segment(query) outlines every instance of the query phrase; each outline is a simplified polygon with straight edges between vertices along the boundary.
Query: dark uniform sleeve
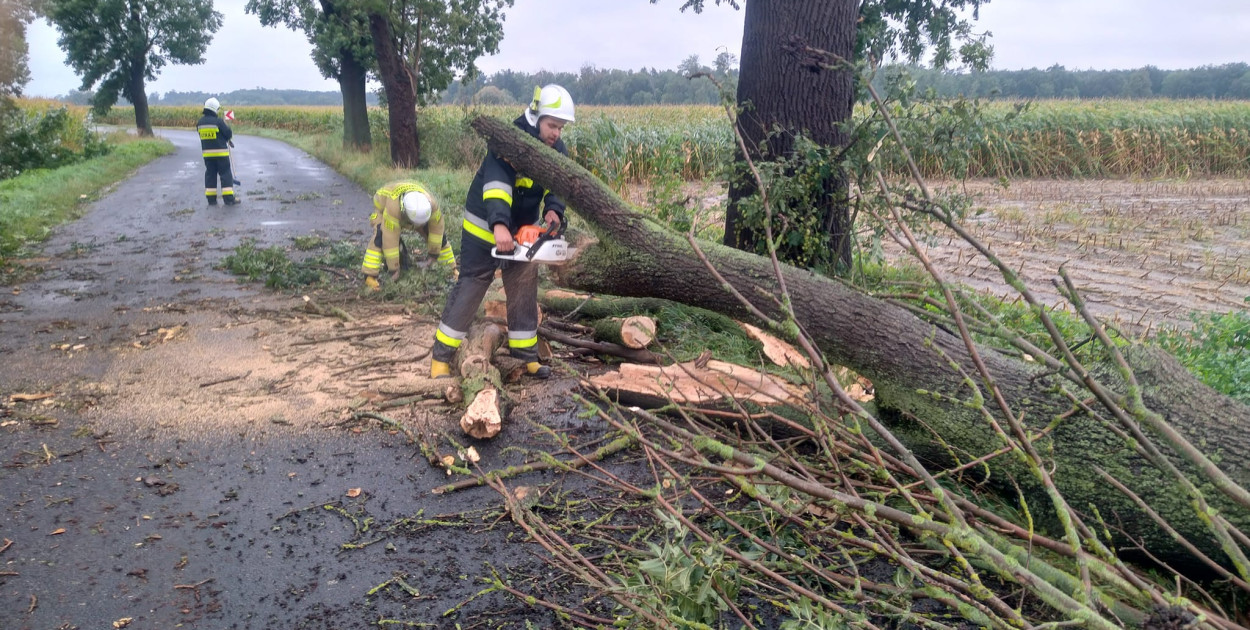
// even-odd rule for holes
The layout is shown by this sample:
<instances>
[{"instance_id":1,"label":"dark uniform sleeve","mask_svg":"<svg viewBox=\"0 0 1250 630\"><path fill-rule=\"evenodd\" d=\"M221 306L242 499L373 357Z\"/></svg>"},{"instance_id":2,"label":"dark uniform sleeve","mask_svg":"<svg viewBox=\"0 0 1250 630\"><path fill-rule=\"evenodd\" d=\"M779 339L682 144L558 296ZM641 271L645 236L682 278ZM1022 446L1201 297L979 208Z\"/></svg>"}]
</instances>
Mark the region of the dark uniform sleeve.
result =
<instances>
[{"instance_id":1,"label":"dark uniform sleeve","mask_svg":"<svg viewBox=\"0 0 1250 630\"><path fill-rule=\"evenodd\" d=\"M231 129L224 120L219 120L218 124L219 130L219 139L224 143L229 142L232 138L232 131Z\"/></svg>"},{"instance_id":2,"label":"dark uniform sleeve","mask_svg":"<svg viewBox=\"0 0 1250 630\"><path fill-rule=\"evenodd\" d=\"M493 228L496 224L504 224L509 230L513 229L512 221L513 187L517 172L508 163L497 156L489 150L481 168L483 185L482 192L482 199L486 212L487 223Z\"/></svg>"}]
</instances>

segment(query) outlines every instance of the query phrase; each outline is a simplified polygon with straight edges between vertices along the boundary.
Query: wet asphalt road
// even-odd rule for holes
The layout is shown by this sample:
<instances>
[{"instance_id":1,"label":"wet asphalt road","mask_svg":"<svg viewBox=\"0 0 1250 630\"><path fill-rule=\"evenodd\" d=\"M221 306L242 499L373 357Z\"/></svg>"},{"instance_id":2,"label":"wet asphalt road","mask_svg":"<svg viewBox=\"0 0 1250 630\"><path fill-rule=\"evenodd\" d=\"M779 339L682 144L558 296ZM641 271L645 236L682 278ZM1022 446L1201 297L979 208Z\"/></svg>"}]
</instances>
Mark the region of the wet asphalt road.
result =
<instances>
[{"instance_id":1,"label":"wet asphalt road","mask_svg":"<svg viewBox=\"0 0 1250 630\"><path fill-rule=\"evenodd\" d=\"M289 243L291 236L318 234L331 240L363 238L371 205L366 193L311 157L276 140L237 137L235 159L242 205L206 207L197 137L191 132L162 130L179 150L149 164L91 205L82 219L58 228L46 245L39 275L0 294L0 463L0 629L368 628L383 618L447 629L489 620L506 628L530 619L539 627L552 627L552 617L495 594L474 599L490 569L542 576L543 565L506 519L499 521L499 496L485 488L435 498L428 490L446 481L443 471L429 467L404 436L375 429L356 434L337 428L258 434L187 435L176 428L193 409L173 409L167 418L144 419L147 429L133 433L91 423L91 409L134 330L188 322L210 329L251 310L288 308L295 299L241 283L213 267L247 237L265 246ZM516 461L503 441L478 446L486 460L501 465ZM10 399L15 393L57 392L54 405ZM393 585L367 593L399 574L420 592L416 597ZM574 434L585 427L570 414L563 427ZM159 364L134 379L163 379ZM445 617L443 613L468 599L462 611ZM361 549L345 549L344 544L369 542ZM528 438L516 431L510 446ZM527 484L552 481L536 475Z\"/></svg>"}]
</instances>

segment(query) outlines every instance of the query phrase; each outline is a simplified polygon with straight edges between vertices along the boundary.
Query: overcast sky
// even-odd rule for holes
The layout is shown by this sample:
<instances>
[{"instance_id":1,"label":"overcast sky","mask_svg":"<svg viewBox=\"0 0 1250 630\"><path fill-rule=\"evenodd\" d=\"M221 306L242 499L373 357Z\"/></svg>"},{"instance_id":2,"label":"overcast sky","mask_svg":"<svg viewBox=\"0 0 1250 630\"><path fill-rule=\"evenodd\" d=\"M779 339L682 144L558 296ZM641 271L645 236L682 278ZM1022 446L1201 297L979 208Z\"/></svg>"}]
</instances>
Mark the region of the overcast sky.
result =
<instances>
[{"instance_id":1,"label":"overcast sky","mask_svg":"<svg viewBox=\"0 0 1250 630\"><path fill-rule=\"evenodd\" d=\"M1058 63L1070 69L1127 69L1150 65L1170 69L1250 61L1250 0L993 0L983 8L976 29L993 33L994 69L1044 68ZM743 13L711 2L702 15L678 12L682 0L662 0L654 6L646 0L517 0L507 14L500 53L478 61L486 75L505 68L532 73L539 70L574 71L587 64L603 68L637 69L642 68L674 69L685 58L693 54L709 65L719 52L740 53ZM147 92L190 91L226 92L255 87L338 91L337 83L322 78L311 61L305 35L282 28L266 28L243 10L246 0L216 0L224 21L206 55L206 63L198 66L166 66ZM64 54L56 44L57 32L40 19L28 29L32 81L24 88L27 96L57 96L79 87L81 81L64 63Z\"/></svg>"}]
</instances>

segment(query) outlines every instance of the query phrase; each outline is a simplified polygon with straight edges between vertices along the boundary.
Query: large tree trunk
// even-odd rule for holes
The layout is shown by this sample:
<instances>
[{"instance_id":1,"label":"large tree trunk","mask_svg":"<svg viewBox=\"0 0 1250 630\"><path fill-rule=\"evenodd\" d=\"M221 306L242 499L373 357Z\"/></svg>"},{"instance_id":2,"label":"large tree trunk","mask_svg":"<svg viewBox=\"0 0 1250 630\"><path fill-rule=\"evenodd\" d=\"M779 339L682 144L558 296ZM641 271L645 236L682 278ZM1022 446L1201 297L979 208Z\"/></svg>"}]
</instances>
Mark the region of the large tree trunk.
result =
<instances>
[{"instance_id":1,"label":"large tree trunk","mask_svg":"<svg viewBox=\"0 0 1250 630\"><path fill-rule=\"evenodd\" d=\"M783 265L782 270L798 321L831 362L847 366L873 381L883 416L918 455L936 462L946 460L946 447L935 439L935 433L969 460L1003 446L974 407L963 375L950 367L953 361L967 374L978 373L962 339L922 321L904 309L817 274ZM590 173L501 120L479 117L473 123L494 152L561 196L595 227L600 242L583 248L577 260L557 269L560 284L582 291L625 296L656 297L712 310L746 321L756 320L706 269L687 241L635 212ZM1148 549L1166 554L1178 553L1176 544L1127 498L1109 489L1091 469L1094 463L1122 481L1206 551L1214 547L1173 478L1155 468L1095 419L1075 415L1061 422L1037 447L1054 460L1054 480L1072 506L1083 511L1093 504L1109 524L1143 540ZM1127 354L1144 389L1146 402L1191 442L1201 447L1236 483L1250 487L1250 409L1200 384L1164 351L1138 346ZM1054 392L1058 377L987 348L978 350L1002 391L1029 428L1036 431L1070 409L1069 400ZM724 278L770 317L781 317L775 302L760 292L780 298L778 286L768 259L705 242L700 246ZM1045 520L1054 512L1030 474L1008 456L995 459L993 480L1015 479L1025 491L1033 517ZM1242 530L1250 529L1250 511L1236 505L1207 484L1200 484L1213 507ZM1192 467L1174 458L1182 470L1192 472Z\"/></svg>"},{"instance_id":2,"label":"large tree trunk","mask_svg":"<svg viewBox=\"0 0 1250 630\"><path fill-rule=\"evenodd\" d=\"M369 24L377 59L379 75L386 93L388 107L391 157L394 165L403 168L417 168L419 156L419 139L417 134L415 109L416 105L415 90L396 47L390 23L386 16L376 13L369 13Z\"/></svg>"},{"instance_id":3,"label":"large tree trunk","mask_svg":"<svg viewBox=\"0 0 1250 630\"><path fill-rule=\"evenodd\" d=\"M137 61L132 60L130 76L125 91L126 97L133 103L137 133L141 136L154 136L151 125L145 83L145 56L139 55Z\"/></svg>"},{"instance_id":4,"label":"large tree trunk","mask_svg":"<svg viewBox=\"0 0 1250 630\"><path fill-rule=\"evenodd\" d=\"M801 133L820 145L841 149L848 143L848 135L840 125L850 119L854 98L854 77L850 68L837 72L811 72L784 52L782 45L797 37L816 47L853 59L860 2L856 0L754 0L746 3L737 100L741 107L740 122L749 155L754 160L788 158L794 156L794 134ZM850 222L845 173L837 172L826 178L814 202L791 208L773 208L776 213L796 217L818 211L820 218L813 227L822 231L832 260L845 267L851 264ZM752 221L744 215L742 201L758 192L751 178L736 178L731 182L723 243L747 251L755 251L764 239L758 218ZM785 260L812 263L805 259L824 247L783 244L779 255ZM774 217L773 230L780 230L781 222ZM801 225L798 220L790 220L791 226Z\"/></svg>"},{"instance_id":5,"label":"large tree trunk","mask_svg":"<svg viewBox=\"0 0 1250 630\"><path fill-rule=\"evenodd\" d=\"M371 147L371 135L366 98L366 69L350 52L345 51L340 58L338 80L343 100L344 126L344 148L368 153Z\"/></svg>"}]
</instances>

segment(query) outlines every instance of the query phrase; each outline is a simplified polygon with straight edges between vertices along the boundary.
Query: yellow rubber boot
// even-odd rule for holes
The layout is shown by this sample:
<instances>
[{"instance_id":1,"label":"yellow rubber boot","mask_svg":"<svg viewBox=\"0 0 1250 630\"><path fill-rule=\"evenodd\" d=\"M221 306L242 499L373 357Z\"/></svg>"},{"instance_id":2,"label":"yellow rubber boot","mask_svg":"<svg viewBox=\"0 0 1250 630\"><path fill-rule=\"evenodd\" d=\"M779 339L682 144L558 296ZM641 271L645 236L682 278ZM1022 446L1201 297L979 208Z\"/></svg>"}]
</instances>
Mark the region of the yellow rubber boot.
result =
<instances>
[{"instance_id":1,"label":"yellow rubber boot","mask_svg":"<svg viewBox=\"0 0 1250 630\"><path fill-rule=\"evenodd\" d=\"M380 290L380 286L379 282L377 278L373 276L367 276L365 280L365 286L371 291L376 291Z\"/></svg>"},{"instance_id":2,"label":"yellow rubber boot","mask_svg":"<svg viewBox=\"0 0 1250 630\"><path fill-rule=\"evenodd\" d=\"M450 366L448 363L432 359L430 369L430 377L434 379L445 378L450 378Z\"/></svg>"},{"instance_id":3,"label":"yellow rubber boot","mask_svg":"<svg viewBox=\"0 0 1250 630\"><path fill-rule=\"evenodd\" d=\"M531 362L526 364L527 373L539 379L548 379L551 375L551 371L549 367L537 362Z\"/></svg>"}]
</instances>

